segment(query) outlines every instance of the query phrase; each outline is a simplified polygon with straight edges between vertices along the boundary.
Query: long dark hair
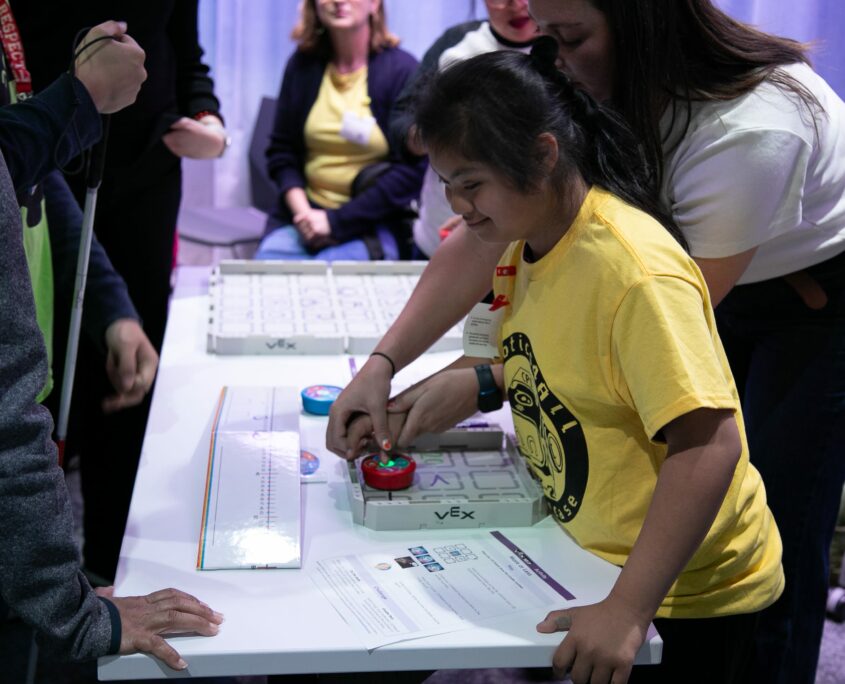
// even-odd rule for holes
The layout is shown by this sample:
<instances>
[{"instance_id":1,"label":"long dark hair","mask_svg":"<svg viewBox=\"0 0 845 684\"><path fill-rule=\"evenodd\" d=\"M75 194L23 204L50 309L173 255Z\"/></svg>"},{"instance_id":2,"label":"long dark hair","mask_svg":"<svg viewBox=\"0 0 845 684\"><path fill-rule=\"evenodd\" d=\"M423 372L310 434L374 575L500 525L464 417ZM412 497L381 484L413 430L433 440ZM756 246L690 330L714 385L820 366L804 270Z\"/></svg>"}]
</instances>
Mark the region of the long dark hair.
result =
<instances>
[{"instance_id":1,"label":"long dark hair","mask_svg":"<svg viewBox=\"0 0 845 684\"><path fill-rule=\"evenodd\" d=\"M491 166L520 192L535 192L547 173L539 138L544 133L551 133L557 140L560 151L557 167L553 170L555 184L563 187L577 171L588 184L604 188L634 206L652 215L686 248L686 243L672 218L660 204L650 182L651 175L636 137L618 114L597 104L588 94L577 88L555 66L557 47L553 38L541 37L535 43L530 56L512 51L492 52L456 63L428 80L417 95L415 113L418 137L431 150L454 150L466 158Z\"/></svg>"},{"instance_id":2,"label":"long dark hair","mask_svg":"<svg viewBox=\"0 0 845 684\"><path fill-rule=\"evenodd\" d=\"M690 104L695 101L730 100L749 92L766 80L795 93L811 113L822 108L813 94L778 67L799 62L809 63L805 45L793 40L768 34L735 20L714 6L712 0L590 0L605 16L613 36L615 53L613 103L643 143L645 153L655 174L656 188L662 181L664 144L673 144L661 137L660 120L668 104L671 108L673 130L678 116L686 116L682 137L689 123Z\"/></svg>"}]
</instances>

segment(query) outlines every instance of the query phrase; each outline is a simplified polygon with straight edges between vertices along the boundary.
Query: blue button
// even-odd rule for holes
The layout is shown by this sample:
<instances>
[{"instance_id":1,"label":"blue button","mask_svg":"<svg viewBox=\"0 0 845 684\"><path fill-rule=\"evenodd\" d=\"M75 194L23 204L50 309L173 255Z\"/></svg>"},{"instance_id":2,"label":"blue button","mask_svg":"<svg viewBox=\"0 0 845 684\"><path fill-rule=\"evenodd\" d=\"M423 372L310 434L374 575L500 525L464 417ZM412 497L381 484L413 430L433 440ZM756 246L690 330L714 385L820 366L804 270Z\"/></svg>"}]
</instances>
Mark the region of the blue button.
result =
<instances>
[{"instance_id":1,"label":"blue button","mask_svg":"<svg viewBox=\"0 0 845 684\"><path fill-rule=\"evenodd\" d=\"M328 415L330 408L342 390L342 388L329 385L313 385L302 390L301 394L304 411L316 415Z\"/></svg>"}]
</instances>

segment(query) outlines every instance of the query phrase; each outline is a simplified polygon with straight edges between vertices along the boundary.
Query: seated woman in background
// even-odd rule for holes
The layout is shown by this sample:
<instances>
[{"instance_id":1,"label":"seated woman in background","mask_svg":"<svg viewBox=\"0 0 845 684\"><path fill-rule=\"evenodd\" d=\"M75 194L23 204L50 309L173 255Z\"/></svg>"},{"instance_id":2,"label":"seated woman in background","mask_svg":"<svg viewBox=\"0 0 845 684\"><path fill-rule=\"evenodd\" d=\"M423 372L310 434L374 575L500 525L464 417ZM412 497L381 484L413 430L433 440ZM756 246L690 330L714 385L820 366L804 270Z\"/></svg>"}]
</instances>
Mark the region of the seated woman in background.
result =
<instances>
[{"instance_id":1,"label":"seated woman in background","mask_svg":"<svg viewBox=\"0 0 845 684\"><path fill-rule=\"evenodd\" d=\"M399 40L388 32L382 0L353 0L341 3L322 0L305 0L302 4L300 21L292 33L299 47L288 62L282 82L271 140L267 153L269 175L278 185L279 203L271 219L276 226L264 238L254 258L261 259L397 259L407 207L418 197L425 166L424 160L406 163L391 149L385 135L393 105L418 65L414 57L397 47Z\"/></svg>"}]
</instances>

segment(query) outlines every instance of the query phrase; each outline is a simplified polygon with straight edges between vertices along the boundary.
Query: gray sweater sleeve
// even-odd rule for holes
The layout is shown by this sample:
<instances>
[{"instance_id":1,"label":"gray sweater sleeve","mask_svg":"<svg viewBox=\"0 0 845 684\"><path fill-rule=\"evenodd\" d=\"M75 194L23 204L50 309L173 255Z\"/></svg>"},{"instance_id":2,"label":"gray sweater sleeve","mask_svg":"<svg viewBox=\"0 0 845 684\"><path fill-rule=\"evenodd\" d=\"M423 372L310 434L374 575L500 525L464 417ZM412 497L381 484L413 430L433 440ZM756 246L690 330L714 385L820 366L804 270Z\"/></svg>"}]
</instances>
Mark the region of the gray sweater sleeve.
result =
<instances>
[{"instance_id":1,"label":"gray sweater sleeve","mask_svg":"<svg viewBox=\"0 0 845 684\"><path fill-rule=\"evenodd\" d=\"M47 364L46 350L36 322L33 296L22 243L22 226L15 194L4 160L0 157L0 328L0 592L4 601L54 647L59 647L74 660L103 656L115 647L113 636L120 633L119 618L96 596L80 570L80 558L72 534L72 515L63 473L57 465L56 449L51 439L52 422L48 412L34 400L46 380Z\"/></svg>"}]
</instances>

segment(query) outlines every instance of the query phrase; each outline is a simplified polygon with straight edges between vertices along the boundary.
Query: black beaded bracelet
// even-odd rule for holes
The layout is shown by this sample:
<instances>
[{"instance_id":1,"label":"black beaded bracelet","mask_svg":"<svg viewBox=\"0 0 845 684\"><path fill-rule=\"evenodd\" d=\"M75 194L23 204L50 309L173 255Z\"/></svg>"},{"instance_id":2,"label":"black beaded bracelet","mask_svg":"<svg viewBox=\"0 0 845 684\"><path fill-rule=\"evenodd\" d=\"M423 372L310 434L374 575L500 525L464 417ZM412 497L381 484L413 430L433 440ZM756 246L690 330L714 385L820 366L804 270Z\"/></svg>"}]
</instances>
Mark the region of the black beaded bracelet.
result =
<instances>
[{"instance_id":1,"label":"black beaded bracelet","mask_svg":"<svg viewBox=\"0 0 845 684\"><path fill-rule=\"evenodd\" d=\"M369 356L378 356L382 357L387 360L391 367L392 371L391 378L395 376L396 372L396 366L392 359L387 355L381 352L375 351Z\"/></svg>"}]
</instances>

